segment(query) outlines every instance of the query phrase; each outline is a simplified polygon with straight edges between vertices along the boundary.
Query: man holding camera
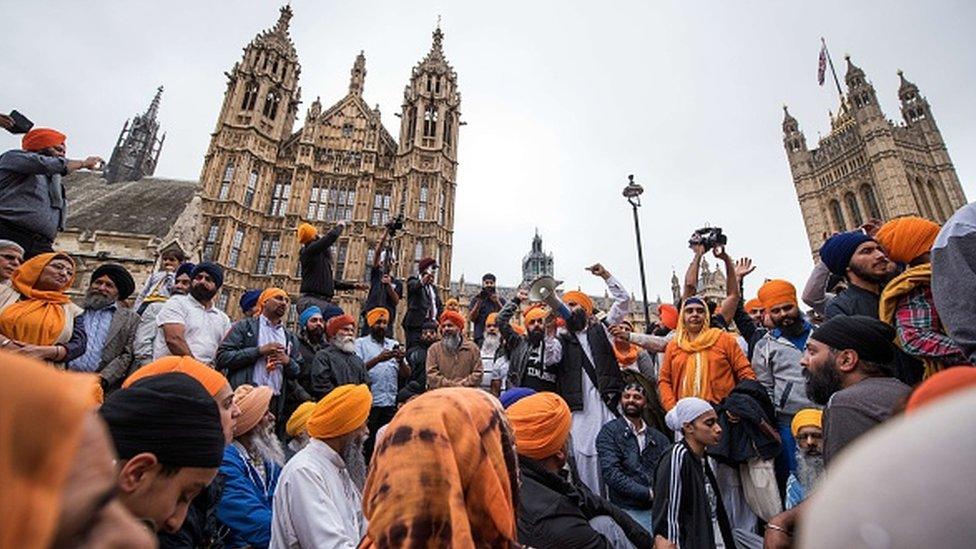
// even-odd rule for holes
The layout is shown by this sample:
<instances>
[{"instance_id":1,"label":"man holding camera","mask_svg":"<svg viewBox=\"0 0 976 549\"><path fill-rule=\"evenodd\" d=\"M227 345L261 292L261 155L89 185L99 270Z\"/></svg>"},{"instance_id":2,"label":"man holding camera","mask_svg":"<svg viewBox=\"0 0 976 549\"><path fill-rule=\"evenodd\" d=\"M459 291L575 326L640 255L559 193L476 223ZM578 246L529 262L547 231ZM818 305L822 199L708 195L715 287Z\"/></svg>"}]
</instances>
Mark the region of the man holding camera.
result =
<instances>
[{"instance_id":1,"label":"man holding camera","mask_svg":"<svg viewBox=\"0 0 976 549\"><path fill-rule=\"evenodd\" d=\"M63 229L67 211L67 202L61 178L71 172L84 168L92 170L99 168L104 162L100 157L92 156L84 160L70 160L66 158L65 135L55 130L47 128L35 128L26 133L22 140L22 150L14 149L0 155L0 239L12 241L24 248L24 260L29 259L39 254L53 251L53 244L58 232Z\"/></svg>"},{"instance_id":2,"label":"man holding camera","mask_svg":"<svg viewBox=\"0 0 976 549\"><path fill-rule=\"evenodd\" d=\"M360 336L366 336L370 334L369 324L366 320L366 312L379 307L388 311L390 320L387 324L386 338L393 338L393 321L396 317L396 308L403 293L402 282L395 279L392 274L394 265L391 250L385 248L387 241L394 236L398 227L395 220L386 226L386 230L374 250L374 257L370 272L369 292L362 308Z\"/></svg>"},{"instance_id":3,"label":"man holding camera","mask_svg":"<svg viewBox=\"0 0 976 549\"><path fill-rule=\"evenodd\" d=\"M407 279L407 310L402 322L406 338L406 345L408 349L420 343L423 324L427 321L438 322L444 307L436 288L435 281L438 268L436 260L430 257L425 257L418 262L418 274Z\"/></svg>"},{"instance_id":4,"label":"man holding camera","mask_svg":"<svg viewBox=\"0 0 976 549\"><path fill-rule=\"evenodd\" d=\"M487 318L490 314L499 312L505 304L505 300L497 295L496 290L496 276L490 273L486 273L482 278L482 290L470 303L469 319L474 325L473 340L480 347L484 338L485 327Z\"/></svg>"}]
</instances>

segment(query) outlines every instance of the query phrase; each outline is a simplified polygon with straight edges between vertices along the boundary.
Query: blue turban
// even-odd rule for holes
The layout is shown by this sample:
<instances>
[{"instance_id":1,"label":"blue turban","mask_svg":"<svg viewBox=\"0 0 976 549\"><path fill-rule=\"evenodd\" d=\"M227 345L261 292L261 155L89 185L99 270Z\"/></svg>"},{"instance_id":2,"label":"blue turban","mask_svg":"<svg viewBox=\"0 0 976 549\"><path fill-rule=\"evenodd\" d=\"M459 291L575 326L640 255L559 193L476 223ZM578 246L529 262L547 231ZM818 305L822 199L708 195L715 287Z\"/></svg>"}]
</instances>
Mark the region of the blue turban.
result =
<instances>
[{"instance_id":1,"label":"blue turban","mask_svg":"<svg viewBox=\"0 0 976 549\"><path fill-rule=\"evenodd\" d=\"M322 316L322 311L318 306L312 305L307 308L300 314L299 319L299 326L303 329L307 324L307 323L314 315L318 315Z\"/></svg>"},{"instance_id":2,"label":"blue turban","mask_svg":"<svg viewBox=\"0 0 976 549\"><path fill-rule=\"evenodd\" d=\"M326 306L325 310L321 312L324 321L328 322L328 320L334 317L344 314L344 312L338 305L330 304Z\"/></svg>"},{"instance_id":3,"label":"blue turban","mask_svg":"<svg viewBox=\"0 0 976 549\"><path fill-rule=\"evenodd\" d=\"M516 388L509 389L501 393L499 399L505 409L506 409L523 398L536 394L536 391L530 388L524 387L514 387Z\"/></svg>"},{"instance_id":4,"label":"blue turban","mask_svg":"<svg viewBox=\"0 0 976 549\"><path fill-rule=\"evenodd\" d=\"M178 277L184 274L192 279L192 273L196 266L194 263L188 262L183 262L177 269L174 278Z\"/></svg>"},{"instance_id":5,"label":"blue turban","mask_svg":"<svg viewBox=\"0 0 976 549\"><path fill-rule=\"evenodd\" d=\"M856 250L861 244L875 240L862 231L856 230L837 234L828 239L821 247L819 253L821 260L830 272L838 276L844 276L851 260Z\"/></svg>"},{"instance_id":6,"label":"blue turban","mask_svg":"<svg viewBox=\"0 0 976 549\"><path fill-rule=\"evenodd\" d=\"M259 298L262 292L260 289L252 289L244 292L239 300L239 304L242 312L246 312L256 307Z\"/></svg>"},{"instance_id":7,"label":"blue turban","mask_svg":"<svg viewBox=\"0 0 976 549\"><path fill-rule=\"evenodd\" d=\"M195 266L191 273L191 278L195 278L201 272L207 273L214 281L218 289L222 286L224 276L223 269L217 264L210 262L201 262Z\"/></svg>"}]
</instances>

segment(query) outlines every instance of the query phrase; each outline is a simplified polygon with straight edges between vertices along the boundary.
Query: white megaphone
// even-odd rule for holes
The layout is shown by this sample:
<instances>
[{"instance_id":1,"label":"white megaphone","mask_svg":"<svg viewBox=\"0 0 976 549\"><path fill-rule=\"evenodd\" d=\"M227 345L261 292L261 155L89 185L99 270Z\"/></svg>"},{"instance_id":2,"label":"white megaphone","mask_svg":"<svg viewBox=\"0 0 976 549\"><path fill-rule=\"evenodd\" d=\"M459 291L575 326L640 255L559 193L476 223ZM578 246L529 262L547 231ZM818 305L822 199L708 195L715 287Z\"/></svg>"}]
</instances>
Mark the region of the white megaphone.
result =
<instances>
[{"instance_id":1,"label":"white megaphone","mask_svg":"<svg viewBox=\"0 0 976 549\"><path fill-rule=\"evenodd\" d=\"M542 302L549 306L552 311L556 313L565 320L569 320L571 314L568 308L556 295L556 288L558 284L554 278L544 274L533 281L528 291L528 296L531 301Z\"/></svg>"}]
</instances>

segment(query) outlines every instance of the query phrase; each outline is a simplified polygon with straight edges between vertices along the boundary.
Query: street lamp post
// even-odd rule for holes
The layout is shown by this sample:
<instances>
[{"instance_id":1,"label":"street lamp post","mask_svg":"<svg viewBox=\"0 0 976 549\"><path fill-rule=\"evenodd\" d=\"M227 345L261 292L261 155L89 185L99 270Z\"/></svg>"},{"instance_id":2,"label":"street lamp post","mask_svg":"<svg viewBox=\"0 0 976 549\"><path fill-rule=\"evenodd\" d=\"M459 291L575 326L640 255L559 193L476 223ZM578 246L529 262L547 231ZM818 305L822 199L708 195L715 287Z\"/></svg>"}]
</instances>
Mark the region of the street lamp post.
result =
<instances>
[{"instance_id":1,"label":"street lamp post","mask_svg":"<svg viewBox=\"0 0 976 549\"><path fill-rule=\"evenodd\" d=\"M646 285L646 280L640 228L638 214L638 207L641 205L640 200L640 196L644 191L643 187L635 183L633 175L628 175L629 183L624 189L622 194L632 206L640 271L643 305L643 310L645 322L645 332L650 333L650 323L649 308Z\"/></svg>"}]
</instances>

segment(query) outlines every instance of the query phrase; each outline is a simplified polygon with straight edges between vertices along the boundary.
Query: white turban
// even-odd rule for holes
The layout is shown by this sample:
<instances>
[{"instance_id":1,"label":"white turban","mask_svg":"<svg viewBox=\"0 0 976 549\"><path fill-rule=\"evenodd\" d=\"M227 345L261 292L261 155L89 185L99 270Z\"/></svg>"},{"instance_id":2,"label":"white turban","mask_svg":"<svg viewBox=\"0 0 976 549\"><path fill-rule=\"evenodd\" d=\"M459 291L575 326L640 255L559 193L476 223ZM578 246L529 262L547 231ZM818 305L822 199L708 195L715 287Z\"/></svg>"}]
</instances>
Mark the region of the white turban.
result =
<instances>
[{"instance_id":1,"label":"white turban","mask_svg":"<svg viewBox=\"0 0 976 549\"><path fill-rule=\"evenodd\" d=\"M675 406L666 414L665 421L668 427L677 432L681 432L684 424L693 422L704 413L714 410L713 406L708 402L702 399L695 397L686 397L679 400Z\"/></svg>"}]
</instances>

